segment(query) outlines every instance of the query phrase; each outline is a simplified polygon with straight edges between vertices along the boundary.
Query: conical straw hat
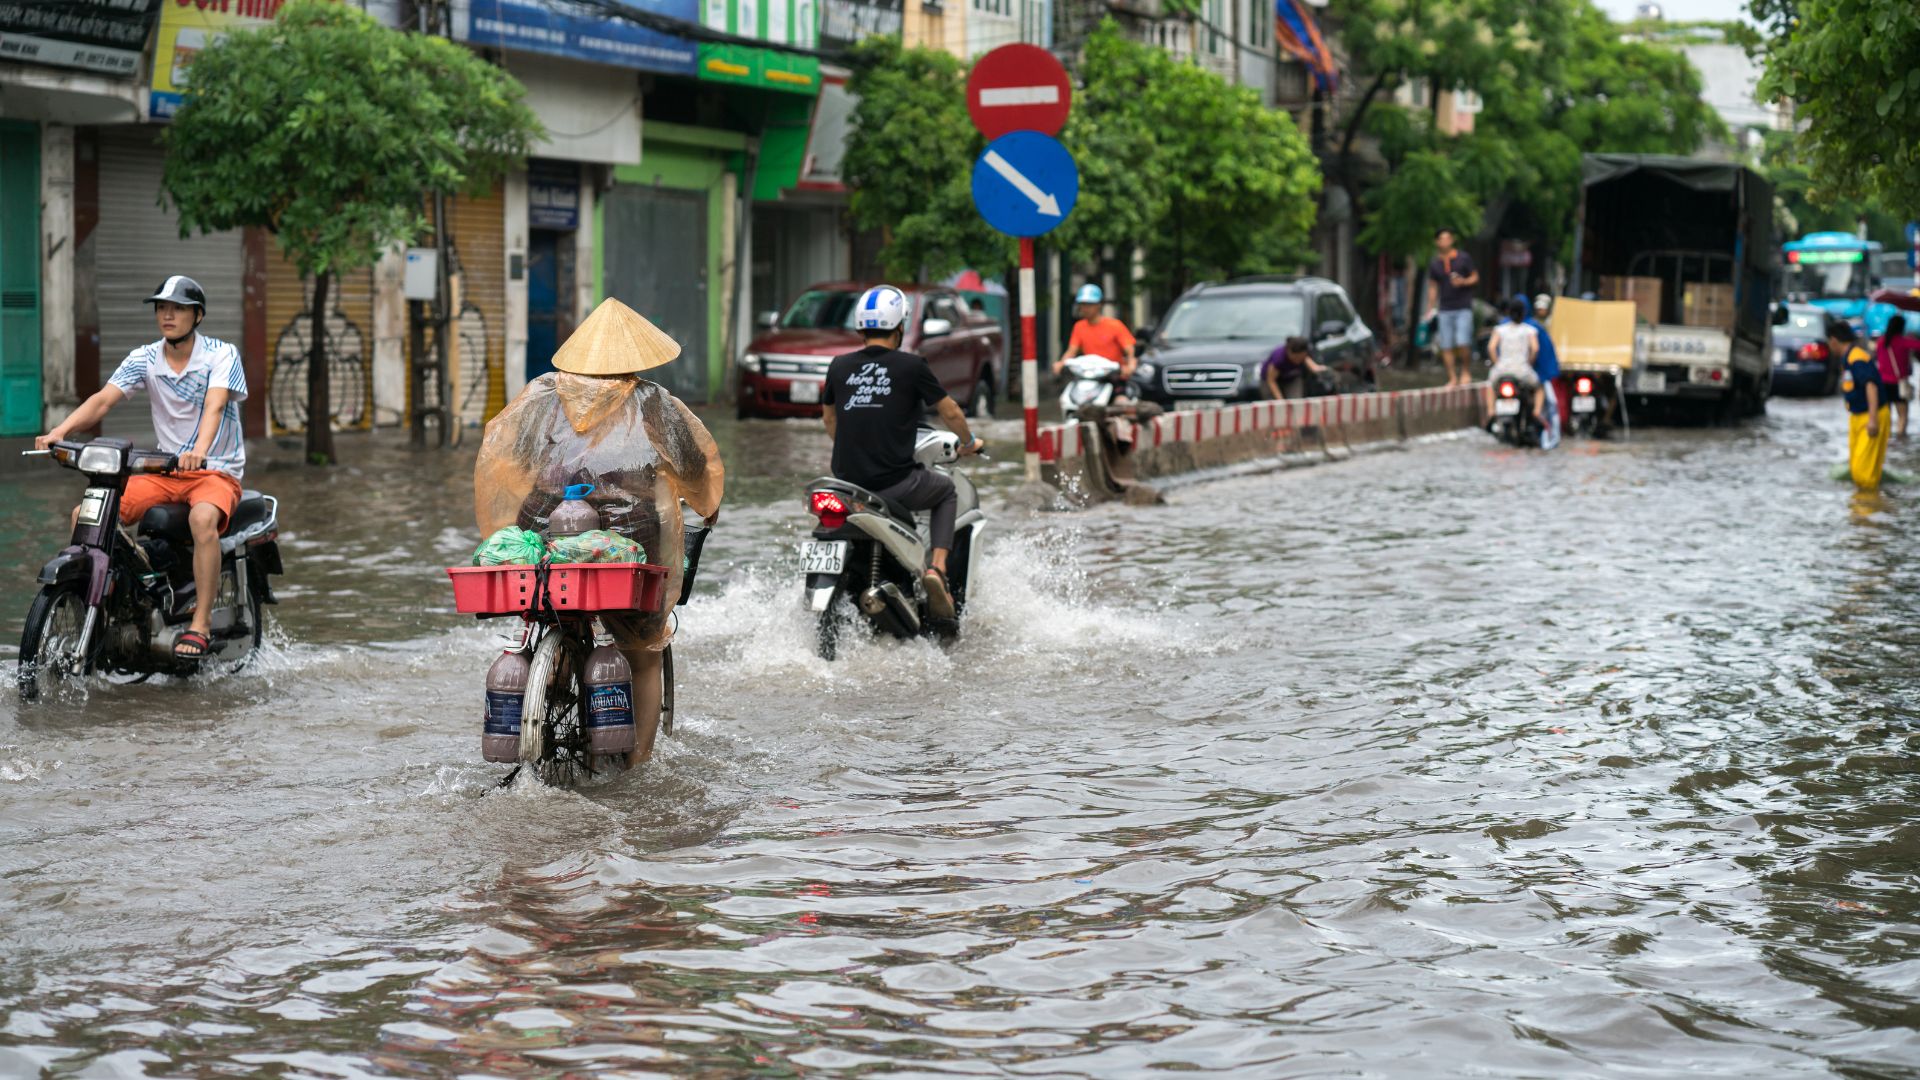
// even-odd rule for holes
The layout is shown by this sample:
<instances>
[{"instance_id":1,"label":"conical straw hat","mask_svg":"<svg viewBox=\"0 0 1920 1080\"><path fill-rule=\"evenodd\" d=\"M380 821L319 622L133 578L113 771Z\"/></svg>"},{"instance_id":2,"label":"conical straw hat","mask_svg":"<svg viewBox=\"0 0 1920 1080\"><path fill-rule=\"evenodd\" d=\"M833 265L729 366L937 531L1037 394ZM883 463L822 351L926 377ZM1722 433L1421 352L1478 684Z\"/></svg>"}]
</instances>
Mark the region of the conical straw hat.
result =
<instances>
[{"instance_id":1,"label":"conical straw hat","mask_svg":"<svg viewBox=\"0 0 1920 1080\"><path fill-rule=\"evenodd\" d=\"M553 357L553 366L561 371L585 375L609 376L639 372L669 363L680 355L681 346L645 318L617 299L607 298L575 330Z\"/></svg>"}]
</instances>

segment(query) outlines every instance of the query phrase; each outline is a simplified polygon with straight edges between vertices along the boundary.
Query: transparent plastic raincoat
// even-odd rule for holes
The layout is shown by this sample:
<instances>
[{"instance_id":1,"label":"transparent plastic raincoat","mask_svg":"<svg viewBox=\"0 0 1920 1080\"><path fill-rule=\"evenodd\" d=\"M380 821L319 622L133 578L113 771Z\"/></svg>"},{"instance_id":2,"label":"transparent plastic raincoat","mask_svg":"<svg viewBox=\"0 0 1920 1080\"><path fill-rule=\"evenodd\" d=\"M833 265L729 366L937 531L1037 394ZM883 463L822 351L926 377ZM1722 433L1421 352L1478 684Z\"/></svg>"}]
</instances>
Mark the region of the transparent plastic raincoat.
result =
<instances>
[{"instance_id":1,"label":"transparent plastic raincoat","mask_svg":"<svg viewBox=\"0 0 1920 1080\"><path fill-rule=\"evenodd\" d=\"M475 470L476 520L483 536L510 525L542 531L567 485L594 484L587 501L601 514L603 526L640 542L649 561L668 568L667 597L678 597L682 581L683 537L682 499L703 518L716 513L723 494L724 472L717 445L703 424L685 405L659 385L635 375L598 376L553 372L534 379L512 403L488 423ZM658 649L669 637L667 612L603 619L624 652Z\"/></svg>"}]
</instances>

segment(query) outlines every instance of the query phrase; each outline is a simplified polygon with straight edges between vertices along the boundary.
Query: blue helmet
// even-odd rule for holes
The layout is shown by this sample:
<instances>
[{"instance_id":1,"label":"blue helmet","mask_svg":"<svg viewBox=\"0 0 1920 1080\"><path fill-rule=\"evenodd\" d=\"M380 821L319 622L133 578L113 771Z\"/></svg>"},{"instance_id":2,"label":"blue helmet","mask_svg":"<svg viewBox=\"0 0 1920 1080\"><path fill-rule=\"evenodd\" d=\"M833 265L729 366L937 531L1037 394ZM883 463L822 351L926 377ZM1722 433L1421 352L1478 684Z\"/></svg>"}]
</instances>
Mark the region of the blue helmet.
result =
<instances>
[{"instance_id":1,"label":"blue helmet","mask_svg":"<svg viewBox=\"0 0 1920 1080\"><path fill-rule=\"evenodd\" d=\"M1086 283L1081 286L1076 295L1075 304L1101 304L1104 300L1104 293L1099 285L1092 283Z\"/></svg>"}]
</instances>

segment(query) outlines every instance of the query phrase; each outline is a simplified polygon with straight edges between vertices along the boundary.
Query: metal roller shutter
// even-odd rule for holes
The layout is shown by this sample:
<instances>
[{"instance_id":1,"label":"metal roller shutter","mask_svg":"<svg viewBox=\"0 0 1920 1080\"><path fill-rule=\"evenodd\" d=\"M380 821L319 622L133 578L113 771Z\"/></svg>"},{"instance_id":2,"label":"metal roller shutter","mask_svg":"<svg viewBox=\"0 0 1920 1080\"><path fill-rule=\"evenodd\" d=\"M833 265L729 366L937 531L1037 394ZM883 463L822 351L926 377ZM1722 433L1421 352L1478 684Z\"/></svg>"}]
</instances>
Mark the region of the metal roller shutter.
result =
<instances>
[{"instance_id":1,"label":"metal roller shutter","mask_svg":"<svg viewBox=\"0 0 1920 1080\"><path fill-rule=\"evenodd\" d=\"M470 426L482 425L505 406L506 259L505 250L505 200L499 188L480 198L459 197L449 200L453 242L462 279L461 311L451 374L456 412L462 422Z\"/></svg>"},{"instance_id":2,"label":"metal roller shutter","mask_svg":"<svg viewBox=\"0 0 1920 1080\"><path fill-rule=\"evenodd\" d=\"M151 124L100 129L99 220L94 235L102 376L103 382L133 348L155 341L158 335L146 298L169 274L185 274L199 282L208 295L208 313L201 327L206 334L238 345L242 341L244 247L239 230L181 238L177 216L170 206L159 205L164 153L158 141L159 129Z\"/></svg>"}]
</instances>

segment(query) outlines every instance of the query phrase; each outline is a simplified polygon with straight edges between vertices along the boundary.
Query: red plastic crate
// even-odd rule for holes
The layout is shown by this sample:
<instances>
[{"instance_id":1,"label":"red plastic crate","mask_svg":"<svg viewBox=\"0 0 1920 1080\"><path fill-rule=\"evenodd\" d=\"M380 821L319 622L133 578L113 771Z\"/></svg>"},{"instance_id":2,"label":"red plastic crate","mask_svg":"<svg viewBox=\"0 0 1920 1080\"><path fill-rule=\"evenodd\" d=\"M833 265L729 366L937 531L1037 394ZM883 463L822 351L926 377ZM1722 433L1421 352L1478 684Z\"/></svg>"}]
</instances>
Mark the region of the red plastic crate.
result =
<instances>
[{"instance_id":1,"label":"red plastic crate","mask_svg":"<svg viewBox=\"0 0 1920 1080\"><path fill-rule=\"evenodd\" d=\"M663 611L667 571L664 566L642 563L577 563L549 565L548 590L554 608L563 611ZM536 568L520 565L446 568L454 588L456 609L463 614L503 614L529 610L535 606L537 586Z\"/></svg>"}]
</instances>

